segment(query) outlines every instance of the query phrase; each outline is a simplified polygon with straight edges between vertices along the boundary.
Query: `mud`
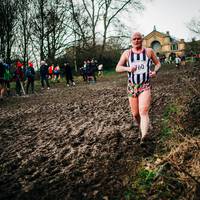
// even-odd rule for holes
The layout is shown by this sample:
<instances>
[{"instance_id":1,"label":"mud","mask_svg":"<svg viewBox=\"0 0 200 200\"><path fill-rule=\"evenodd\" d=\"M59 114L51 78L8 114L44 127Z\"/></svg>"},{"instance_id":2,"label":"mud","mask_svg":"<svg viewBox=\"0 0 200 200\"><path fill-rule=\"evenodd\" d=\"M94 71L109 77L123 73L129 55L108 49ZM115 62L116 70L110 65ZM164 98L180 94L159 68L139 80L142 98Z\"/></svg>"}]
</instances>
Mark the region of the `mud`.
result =
<instances>
[{"instance_id":1,"label":"mud","mask_svg":"<svg viewBox=\"0 0 200 200\"><path fill-rule=\"evenodd\" d=\"M54 86L49 90L40 91L36 95L32 95L24 97L12 97L1 103L0 108L1 112L0 121L0 199L76 199L123 199L125 190L130 183L130 178L136 171L140 163L142 158L151 156L157 148L157 141L159 137L160 123L160 116L162 115L164 106L172 100L177 93L181 93L181 88L185 86L177 78L177 69L173 69L161 71L157 79L153 80L153 87L152 94L153 98L152 105L150 112L153 128L152 133L152 141L146 148L142 148L137 142L138 132L137 128L131 128L132 119L130 114L126 92L126 75L114 75L108 78L101 78L96 84L86 85L81 81L74 87L67 88L63 83Z\"/></svg>"}]
</instances>

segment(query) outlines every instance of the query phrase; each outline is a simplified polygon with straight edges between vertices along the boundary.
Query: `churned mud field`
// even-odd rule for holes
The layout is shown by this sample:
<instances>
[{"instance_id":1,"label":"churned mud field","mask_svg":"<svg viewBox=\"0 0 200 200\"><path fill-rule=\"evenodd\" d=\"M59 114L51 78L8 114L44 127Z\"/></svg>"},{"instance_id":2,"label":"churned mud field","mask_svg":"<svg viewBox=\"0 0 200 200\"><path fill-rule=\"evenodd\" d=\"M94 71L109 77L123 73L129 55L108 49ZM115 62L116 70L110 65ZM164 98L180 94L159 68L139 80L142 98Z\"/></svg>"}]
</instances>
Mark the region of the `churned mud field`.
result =
<instances>
[{"instance_id":1,"label":"churned mud field","mask_svg":"<svg viewBox=\"0 0 200 200\"><path fill-rule=\"evenodd\" d=\"M0 104L0 193L0 199L64 199L68 200L89 199L124 199L124 192L130 183L130 177L135 174L141 162L142 158L148 158L158 151L160 127L160 118L163 112L163 108L177 96L181 94L185 85L181 80L181 76L178 69L170 68L170 70L162 70L157 78L152 81L153 88L152 92L153 100L150 112L151 120L153 128L151 131L152 135L152 139L146 148L142 148L137 142L138 130L130 126L132 119L130 114L126 92L126 74L120 75L116 74L109 77L102 78L95 84L87 85L81 81L74 87L67 88L63 83L53 86L50 90L46 90L36 93L38 94L24 97L13 97L5 101Z\"/></svg>"}]
</instances>

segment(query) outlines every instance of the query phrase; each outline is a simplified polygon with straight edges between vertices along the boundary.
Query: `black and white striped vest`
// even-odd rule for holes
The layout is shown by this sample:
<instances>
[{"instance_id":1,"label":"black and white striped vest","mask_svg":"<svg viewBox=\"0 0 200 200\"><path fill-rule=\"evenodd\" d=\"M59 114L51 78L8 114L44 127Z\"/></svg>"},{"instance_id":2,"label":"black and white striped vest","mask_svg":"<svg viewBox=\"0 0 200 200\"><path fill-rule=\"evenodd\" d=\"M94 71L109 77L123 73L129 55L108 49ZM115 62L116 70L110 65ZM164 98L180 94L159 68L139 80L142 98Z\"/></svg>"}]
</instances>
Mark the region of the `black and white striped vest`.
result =
<instances>
[{"instance_id":1,"label":"black and white striped vest","mask_svg":"<svg viewBox=\"0 0 200 200\"><path fill-rule=\"evenodd\" d=\"M128 72L128 81L134 84L139 84L148 83L150 81L150 77L149 76L151 59L146 55L146 49L145 49L140 53L138 54L133 52L131 49L130 51L127 66L129 67L133 65L136 66L136 71L132 72L133 73Z\"/></svg>"}]
</instances>

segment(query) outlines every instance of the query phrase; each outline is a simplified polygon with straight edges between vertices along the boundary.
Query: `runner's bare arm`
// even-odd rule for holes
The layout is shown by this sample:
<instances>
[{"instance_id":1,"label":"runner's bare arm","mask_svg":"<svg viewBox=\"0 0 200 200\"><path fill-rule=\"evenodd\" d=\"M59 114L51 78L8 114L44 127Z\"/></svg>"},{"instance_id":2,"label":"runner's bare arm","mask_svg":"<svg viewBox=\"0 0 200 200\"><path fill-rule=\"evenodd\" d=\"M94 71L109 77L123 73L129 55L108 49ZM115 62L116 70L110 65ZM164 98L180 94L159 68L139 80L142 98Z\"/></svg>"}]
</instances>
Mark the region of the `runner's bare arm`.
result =
<instances>
[{"instance_id":1,"label":"runner's bare arm","mask_svg":"<svg viewBox=\"0 0 200 200\"><path fill-rule=\"evenodd\" d=\"M154 51L151 49L151 58L153 62L155 65L154 71L156 74L159 70L161 66L161 64L159 60L157 58Z\"/></svg>"},{"instance_id":2,"label":"runner's bare arm","mask_svg":"<svg viewBox=\"0 0 200 200\"><path fill-rule=\"evenodd\" d=\"M135 67L133 66L129 67L125 66L128 60L128 51L125 51L121 56L121 57L116 67L116 72L133 72L135 71Z\"/></svg>"}]
</instances>

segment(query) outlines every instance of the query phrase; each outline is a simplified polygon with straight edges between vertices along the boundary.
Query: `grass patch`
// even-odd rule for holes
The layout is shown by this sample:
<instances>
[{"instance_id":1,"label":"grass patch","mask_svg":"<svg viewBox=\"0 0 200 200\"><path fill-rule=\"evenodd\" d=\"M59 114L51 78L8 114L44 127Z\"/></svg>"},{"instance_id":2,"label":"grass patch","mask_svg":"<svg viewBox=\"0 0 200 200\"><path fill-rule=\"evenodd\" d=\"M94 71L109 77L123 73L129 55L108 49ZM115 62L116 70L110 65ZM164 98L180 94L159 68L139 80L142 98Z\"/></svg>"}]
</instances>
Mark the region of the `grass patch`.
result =
<instances>
[{"instance_id":1,"label":"grass patch","mask_svg":"<svg viewBox=\"0 0 200 200\"><path fill-rule=\"evenodd\" d=\"M107 76L116 75L117 71L116 73L115 69L109 69L111 70L106 70L104 71L104 75Z\"/></svg>"},{"instance_id":2,"label":"grass patch","mask_svg":"<svg viewBox=\"0 0 200 200\"><path fill-rule=\"evenodd\" d=\"M138 172L137 176L136 176L131 185L124 193L124 198L127 200L135 199L136 200L144 199L148 197L148 192L151 188L153 182L156 175L156 173L155 171L143 168L141 168Z\"/></svg>"},{"instance_id":3,"label":"grass patch","mask_svg":"<svg viewBox=\"0 0 200 200\"><path fill-rule=\"evenodd\" d=\"M161 129L161 140L166 139L172 136L173 131L172 130L172 120L179 114L180 110L175 104L171 104L166 107L165 107L162 120Z\"/></svg>"},{"instance_id":4,"label":"grass patch","mask_svg":"<svg viewBox=\"0 0 200 200\"><path fill-rule=\"evenodd\" d=\"M149 190L152 184L154 178L156 174L154 171L149 170L142 168L138 173L138 179L135 184L135 186L138 186L135 188L140 188L141 193L142 192L146 192L144 191Z\"/></svg>"},{"instance_id":5,"label":"grass patch","mask_svg":"<svg viewBox=\"0 0 200 200\"><path fill-rule=\"evenodd\" d=\"M124 192L124 196L125 200L132 200L134 196L134 193L132 189L128 189Z\"/></svg>"}]
</instances>

